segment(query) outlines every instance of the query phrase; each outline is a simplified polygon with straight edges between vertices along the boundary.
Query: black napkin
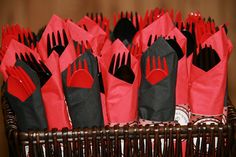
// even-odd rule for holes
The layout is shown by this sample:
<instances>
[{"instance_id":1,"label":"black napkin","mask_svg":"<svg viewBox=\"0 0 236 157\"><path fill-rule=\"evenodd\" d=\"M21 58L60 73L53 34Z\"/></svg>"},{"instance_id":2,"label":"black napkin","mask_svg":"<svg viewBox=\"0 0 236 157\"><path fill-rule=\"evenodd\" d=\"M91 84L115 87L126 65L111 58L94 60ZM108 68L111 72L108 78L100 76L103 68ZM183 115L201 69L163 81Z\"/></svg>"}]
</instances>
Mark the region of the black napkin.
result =
<instances>
[{"instance_id":1,"label":"black napkin","mask_svg":"<svg viewBox=\"0 0 236 157\"><path fill-rule=\"evenodd\" d=\"M146 50L142 56L141 61L141 74L142 72L141 82L139 90L139 102L138 106L139 112L139 117L143 119L155 121L173 121L175 113L175 95L177 68L178 58L175 51L171 47L161 36ZM150 84L146 78L146 61L148 56L156 56L165 57L167 62L168 68L168 73L167 77L162 80L154 85Z\"/></svg>"},{"instance_id":2,"label":"black napkin","mask_svg":"<svg viewBox=\"0 0 236 157\"><path fill-rule=\"evenodd\" d=\"M26 64L22 61L17 61L15 65L16 67L20 67L29 75L36 87L36 89L29 98L28 98L23 102L22 102L17 98L6 91L6 97L11 107L16 115L17 121L17 127L18 125L20 131L37 130L43 130L47 128L47 122L45 114L44 106L42 100L40 88L40 82L36 72L35 72ZM6 86L8 85L7 83Z\"/></svg>"},{"instance_id":3,"label":"black napkin","mask_svg":"<svg viewBox=\"0 0 236 157\"><path fill-rule=\"evenodd\" d=\"M92 55L90 51L87 51L78 58L75 61L75 62L78 68L78 62L81 61L86 60L88 65L89 72L92 76L95 79L91 88L68 87L66 81L68 70L68 68L62 73L63 83L64 90L68 107L70 116L72 121L73 128L77 128L80 127L82 128L87 127L91 127L95 126L100 127L104 125L101 102L99 84L97 66L97 62L96 58ZM73 64L68 66L71 66L75 63L71 63Z\"/></svg>"}]
</instances>

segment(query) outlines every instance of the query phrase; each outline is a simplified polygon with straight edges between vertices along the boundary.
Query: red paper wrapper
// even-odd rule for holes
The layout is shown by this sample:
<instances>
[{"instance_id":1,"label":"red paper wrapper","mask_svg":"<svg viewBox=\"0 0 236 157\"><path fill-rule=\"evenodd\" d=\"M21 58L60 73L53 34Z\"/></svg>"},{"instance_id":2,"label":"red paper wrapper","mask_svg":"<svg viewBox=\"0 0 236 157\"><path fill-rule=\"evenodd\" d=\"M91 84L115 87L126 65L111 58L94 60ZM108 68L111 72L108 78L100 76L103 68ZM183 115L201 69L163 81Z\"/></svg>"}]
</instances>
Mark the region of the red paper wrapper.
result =
<instances>
[{"instance_id":1,"label":"red paper wrapper","mask_svg":"<svg viewBox=\"0 0 236 157\"><path fill-rule=\"evenodd\" d=\"M149 36L152 35L154 39L155 34L157 37L162 36L167 36L169 32L173 29L174 29L174 25L168 13L166 13L152 23L146 27L134 37L133 42L136 45L141 45L143 53L148 48L147 44L149 39Z\"/></svg>"},{"instance_id":2,"label":"red paper wrapper","mask_svg":"<svg viewBox=\"0 0 236 157\"><path fill-rule=\"evenodd\" d=\"M42 98L44 103L48 125L48 129L51 130L52 128L56 128L61 129L65 127L71 129L72 127L69 116L64 94L63 92L61 76L59 66L59 57L57 53L53 52L52 53L49 58L45 61L45 63L51 72L52 74L51 78L47 81L41 89L42 94Z\"/></svg>"},{"instance_id":3,"label":"red paper wrapper","mask_svg":"<svg viewBox=\"0 0 236 157\"><path fill-rule=\"evenodd\" d=\"M171 37L175 36L177 41L177 42L181 48L184 55L180 60L178 60L177 78L176 83L176 109L175 116L175 120L177 120L176 117L180 118L178 120L178 122L182 125L186 125L188 124L190 115L189 117L188 103L189 105L188 98L188 81L189 79L187 67L187 59L186 54L187 44L187 40L185 36L176 28L175 28L167 35ZM185 155L186 145L186 141L182 141L182 153L184 157ZM179 115L176 114L177 113L179 113Z\"/></svg>"},{"instance_id":4,"label":"red paper wrapper","mask_svg":"<svg viewBox=\"0 0 236 157\"><path fill-rule=\"evenodd\" d=\"M76 53L74 47L73 42L69 34L69 32L66 26L66 22L57 16L55 15L53 15L45 29L43 33L40 41L38 45L38 47L39 53L43 61L46 61L49 56L48 57L48 53L47 38L49 33L50 39L51 40L52 40L52 33L54 32L57 41L58 37L57 30L60 33L62 42L64 45L64 42L62 36L62 31L64 30L66 34L68 40L68 44L59 58L59 64L60 70L61 72L65 70L68 66L70 64L76 59ZM58 44L58 41L55 42ZM51 43L53 42L49 42Z\"/></svg>"},{"instance_id":5,"label":"red paper wrapper","mask_svg":"<svg viewBox=\"0 0 236 157\"><path fill-rule=\"evenodd\" d=\"M116 54L121 52L128 53L128 49L124 46L122 42L118 40L116 40L112 45L110 51L108 51L103 55L101 59L102 65L101 67L104 84L106 100L106 106L108 118L109 123L125 123L132 122L136 120L137 120L137 108L138 92L137 94L139 83L140 78L139 73L139 66L138 62L135 57L134 58L131 54L131 67L135 75L135 79L133 83L134 84L130 84L113 76L113 75L108 72L109 65L113 54Z\"/></svg>"},{"instance_id":6,"label":"red paper wrapper","mask_svg":"<svg viewBox=\"0 0 236 157\"><path fill-rule=\"evenodd\" d=\"M85 17L81 19L81 20L77 22L77 26L78 25L82 27L86 27L84 28L87 29L88 33L92 34L94 37L93 42L97 44L97 46L95 52L100 52L103 46L105 41L107 38L107 33L95 22L88 17L87 16L83 16Z\"/></svg>"},{"instance_id":7,"label":"red paper wrapper","mask_svg":"<svg viewBox=\"0 0 236 157\"><path fill-rule=\"evenodd\" d=\"M103 115L104 125L108 125L109 123L107 107L106 102L106 98L105 93L100 92L100 93L102 108ZM104 66L103 64L104 64L101 58L99 57L98 56L98 60L99 72L100 70L100 73L102 68L100 67L106 68L105 64ZM103 75L102 77L103 81L103 86L104 84L104 79L105 79Z\"/></svg>"},{"instance_id":8,"label":"red paper wrapper","mask_svg":"<svg viewBox=\"0 0 236 157\"><path fill-rule=\"evenodd\" d=\"M66 23L72 39L75 41L79 42L80 43L84 43L84 45L87 41L91 46L94 53L95 52L94 56L95 55L100 55L98 54L97 54L97 50L98 44L96 39L93 35L86 31L82 28L80 27L76 24L69 20Z\"/></svg>"},{"instance_id":9,"label":"red paper wrapper","mask_svg":"<svg viewBox=\"0 0 236 157\"><path fill-rule=\"evenodd\" d=\"M109 57L110 59L112 55L113 54L109 53L106 52L110 52L111 46L112 44L110 40L108 39L107 39L101 51L101 56L103 56L103 58L102 58L98 56L99 70L101 73L101 69L105 69L107 68L106 65L109 65L109 61L108 63ZM108 111L106 103L106 98L105 93L100 93L102 106L103 113L104 125L108 125L109 124L108 113L107 113ZM103 75L102 74L103 84L105 87L104 83L104 79L105 79ZM103 59L104 57L108 57L107 59ZM104 62L107 61L106 63ZM104 54L106 55L103 55Z\"/></svg>"},{"instance_id":10,"label":"red paper wrapper","mask_svg":"<svg viewBox=\"0 0 236 157\"><path fill-rule=\"evenodd\" d=\"M39 58L40 56L33 50L22 44L15 40L11 40L11 41L2 60L0 68L1 72L3 75L4 80L5 82L8 77L8 76L6 72L6 67L9 66L14 66L16 62L16 58L15 54L18 53L18 54L21 53L23 54L27 52L27 53L30 52L36 57L34 58Z\"/></svg>"},{"instance_id":11,"label":"red paper wrapper","mask_svg":"<svg viewBox=\"0 0 236 157\"><path fill-rule=\"evenodd\" d=\"M177 42L181 48L184 56L179 60L178 61L177 79L176 86L176 104L188 104L188 79L187 62L186 54L187 44L187 40L185 36L176 28L175 28L170 32L169 31L168 36L173 37L171 38L176 37Z\"/></svg>"},{"instance_id":12,"label":"red paper wrapper","mask_svg":"<svg viewBox=\"0 0 236 157\"><path fill-rule=\"evenodd\" d=\"M194 114L207 115L218 115L223 113L224 101L225 91L226 87L227 69L228 58L230 53L232 49L232 45L230 41L227 37L225 32L223 28L219 28L221 29L209 38L202 44L202 48L205 45L211 45L213 49L217 52L220 59L219 63L207 72L206 72L192 64L191 71L190 94L190 104L191 110Z\"/></svg>"}]
</instances>

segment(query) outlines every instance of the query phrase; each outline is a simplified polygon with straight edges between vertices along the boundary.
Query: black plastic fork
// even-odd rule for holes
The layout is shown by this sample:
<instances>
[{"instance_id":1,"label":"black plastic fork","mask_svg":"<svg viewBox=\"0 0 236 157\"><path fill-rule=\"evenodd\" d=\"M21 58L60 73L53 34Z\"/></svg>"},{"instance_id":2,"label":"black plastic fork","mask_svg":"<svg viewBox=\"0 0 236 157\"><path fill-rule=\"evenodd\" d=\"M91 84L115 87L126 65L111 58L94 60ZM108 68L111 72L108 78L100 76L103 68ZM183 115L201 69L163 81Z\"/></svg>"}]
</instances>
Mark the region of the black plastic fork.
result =
<instances>
[{"instance_id":1,"label":"black plastic fork","mask_svg":"<svg viewBox=\"0 0 236 157\"><path fill-rule=\"evenodd\" d=\"M197 54L195 50L193 53L193 64L199 68L207 72L208 71L217 65L220 61L219 55L217 53L215 49L214 49L210 46L205 45L205 46L203 49L200 45L199 48L199 53Z\"/></svg>"},{"instance_id":2,"label":"black plastic fork","mask_svg":"<svg viewBox=\"0 0 236 157\"><path fill-rule=\"evenodd\" d=\"M182 50L177 41L175 35L173 39L169 37L166 39L165 39L168 43L175 51L178 57L178 60L180 60L184 55Z\"/></svg>"},{"instance_id":3,"label":"black plastic fork","mask_svg":"<svg viewBox=\"0 0 236 157\"><path fill-rule=\"evenodd\" d=\"M53 31L51 35L49 33L47 36L47 46L48 56L51 56L49 55L53 52L51 51L56 51L60 57L61 53L62 54L69 43L68 38L64 29L62 31L62 38L59 30L57 32L57 42L56 39L55 34ZM63 38L64 44L62 44L62 40ZM52 43L51 41L52 39Z\"/></svg>"},{"instance_id":4,"label":"black plastic fork","mask_svg":"<svg viewBox=\"0 0 236 157\"><path fill-rule=\"evenodd\" d=\"M136 11L135 13L135 19L136 27L134 26L133 21L133 14L131 11L131 15L129 19L127 11L125 15L121 11L120 16L122 18L120 18L115 27L113 32L115 39L121 39L119 40L123 41L127 40L130 44L131 43L133 38L135 35L139 30L139 24L138 15Z\"/></svg>"},{"instance_id":5,"label":"black plastic fork","mask_svg":"<svg viewBox=\"0 0 236 157\"><path fill-rule=\"evenodd\" d=\"M195 29L195 25L196 24L192 23L192 32L190 32L190 25L188 22L185 29L183 26L183 22L181 25L181 31L183 34L187 39L187 57L189 56L195 51L196 47L196 42Z\"/></svg>"},{"instance_id":6,"label":"black plastic fork","mask_svg":"<svg viewBox=\"0 0 236 157\"><path fill-rule=\"evenodd\" d=\"M100 24L98 22L100 21L98 20L100 17L101 21L102 22L104 18L103 19L103 15L104 14L100 13L101 14L95 13L95 15L94 17L94 13L89 13L91 14L87 13L86 12L86 16L87 16L93 20L97 23Z\"/></svg>"},{"instance_id":7,"label":"black plastic fork","mask_svg":"<svg viewBox=\"0 0 236 157\"><path fill-rule=\"evenodd\" d=\"M22 43L28 47L32 48L36 47L37 41L37 37L34 32L27 32L29 33L24 33L18 34L18 41ZM21 36L23 36L23 41L21 37Z\"/></svg>"},{"instance_id":8,"label":"black plastic fork","mask_svg":"<svg viewBox=\"0 0 236 157\"><path fill-rule=\"evenodd\" d=\"M125 52L123 52L122 58L120 63L120 53L118 53L117 58L115 54L114 54L110 63L109 69L109 73L116 77L117 78L122 80L128 83L132 84L135 78L135 75L132 69L131 68L131 55L129 51L127 58Z\"/></svg>"},{"instance_id":9,"label":"black plastic fork","mask_svg":"<svg viewBox=\"0 0 236 157\"><path fill-rule=\"evenodd\" d=\"M40 60L38 62L37 60L32 53L25 53L25 57L21 52L20 54L20 58L16 52L16 58L17 60L21 60L31 67L37 74L39 78L41 87L48 81L52 74L45 64Z\"/></svg>"}]
</instances>

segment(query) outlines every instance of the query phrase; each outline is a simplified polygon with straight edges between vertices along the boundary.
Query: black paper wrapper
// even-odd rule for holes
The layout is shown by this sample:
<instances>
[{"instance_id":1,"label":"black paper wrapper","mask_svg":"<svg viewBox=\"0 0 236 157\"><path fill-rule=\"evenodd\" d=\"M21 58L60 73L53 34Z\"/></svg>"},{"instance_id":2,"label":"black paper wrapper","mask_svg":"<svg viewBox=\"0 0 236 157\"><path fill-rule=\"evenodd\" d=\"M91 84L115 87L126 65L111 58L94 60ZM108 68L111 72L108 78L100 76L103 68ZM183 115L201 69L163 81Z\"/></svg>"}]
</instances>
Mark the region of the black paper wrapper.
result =
<instances>
[{"instance_id":1,"label":"black paper wrapper","mask_svg":"<svg viewBox=\"0 0 236 157\"><path fill-rule=\"evenodd\" d=\"M64 90L68 107L69 112L72 122L73 128L78 128L93 127L95 126L100 127L104 125L101 102L99 84L97 66L97 61L95 57L88 51L75 60L75 61L77 68L78 66L78 62L86 60L88 65L89 71L92 76L95 79L91 88L87 88L69 87L66 84L66 80L68 69L68 68L62 73L63 83ZM68 65L71 66L73 65Z\"/></svg>"},{"instance_id":2,"label":"black paper wrapper","mask_svg":"<svg viewBox=\"0 0 236 157\"><path fill-rule=\"evenodd\" d=\"M139 92L139 102L138 106L139 114L139 118L147 120L156 121L173 121L175 113L175 95L176 85L177 67L178 59L175 51L168 44L164 39L160 37L146 51L142 56L141 61L141 72L142 74L140 87ZM167 62L168 68L168 76L156 84L154 85L150 84L146 78L146 61L148 56L156 56L165 57Z\"/></svg>"},{"instance_id":3,"label":"black paper wrapper","mask_svg":"<svg viewBox=\"0 0 236 157\"><path fill-rule=\"evenodd\" d=\"M12 95L6 91L5 94L8 102L12 109L16 115L17 121L17 127L18 125L20 131L37 130L43 130L47 128L47 122L45 114L44 106L42 100L40 88L40 82L37 75L28 65L21 61L17 61L15 65L16 65L16 67L20 66L29 75L33 82L36 86L36 90L32 93L32 95L23 102L21 101L16 97ZM8 85L9 84L6 84L6 90Z\"/></svg>"}]
</instances>

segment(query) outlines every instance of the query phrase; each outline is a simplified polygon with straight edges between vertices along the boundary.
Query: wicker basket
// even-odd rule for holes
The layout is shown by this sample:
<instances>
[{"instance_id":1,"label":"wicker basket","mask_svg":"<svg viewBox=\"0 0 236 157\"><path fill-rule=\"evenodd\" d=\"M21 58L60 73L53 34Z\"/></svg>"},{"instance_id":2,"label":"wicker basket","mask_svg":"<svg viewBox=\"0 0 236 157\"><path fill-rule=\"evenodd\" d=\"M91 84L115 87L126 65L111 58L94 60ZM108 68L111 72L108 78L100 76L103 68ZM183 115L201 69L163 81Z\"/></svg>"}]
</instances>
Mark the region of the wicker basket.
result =
<instances>
[{"instance_id":1,"label":"wicker basket","mask_svg":"<svg viewBox=\"0 0 236 157\"><path fill-rule=\"evenodd\" d=\"M21 132L17 130L16 121L15 116L8 104L5 97L2 95L2 107L4 115L6 132L9 144L9 148L11 156L21 157L22 156L39 157L44 156L55 157L62 156L66 157L89 156L101 157L120 156L148 156L146 157L156 156L160 157L165 156L187 156L185 157L194 156L218 156L222 157L229 156L235 156L236 148L235 150L236 135L235 131L236 127L236 111L230 101L228 103L228 114L226 124L209 124L211 125L203 124L194 125L189 123L187 126L181 126L177 124L165 123L144 126L138 125L130 125L109 127L99 128L92 128L68 130L66 128L61 131L56 130L48 131L37 131Z\"/></svg>"}]
</instances>

